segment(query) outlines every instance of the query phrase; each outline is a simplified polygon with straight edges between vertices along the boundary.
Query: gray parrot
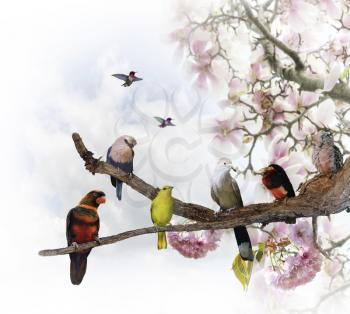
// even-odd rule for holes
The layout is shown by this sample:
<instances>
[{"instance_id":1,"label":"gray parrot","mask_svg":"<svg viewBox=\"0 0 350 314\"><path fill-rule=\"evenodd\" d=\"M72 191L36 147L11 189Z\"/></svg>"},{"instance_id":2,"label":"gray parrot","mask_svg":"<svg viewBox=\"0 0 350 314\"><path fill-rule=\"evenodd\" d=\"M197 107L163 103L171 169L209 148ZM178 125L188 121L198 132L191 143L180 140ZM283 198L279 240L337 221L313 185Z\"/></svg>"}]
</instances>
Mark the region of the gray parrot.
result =
<instances>
[{"instance_id":1,"label":"gray parrot","mask_svg":"<svg viewBox=\"0 0 350 314\"><path fill-rule=\"evenodd\" d=\"M230 209L233 210L237 208L243 207L243 204L241 196L239 187L236 181L230 174L230 170L234 169L230 160L226 158L221 158L218 162L212 177L211 194L212 199L220 206L220 210L225 211ZM253 261L253 254L252 247L249 235L245 226L238 226L234 227L234 231L239 250L239 253L242 259L245 260Z\"/></svg>"}]
</instances>

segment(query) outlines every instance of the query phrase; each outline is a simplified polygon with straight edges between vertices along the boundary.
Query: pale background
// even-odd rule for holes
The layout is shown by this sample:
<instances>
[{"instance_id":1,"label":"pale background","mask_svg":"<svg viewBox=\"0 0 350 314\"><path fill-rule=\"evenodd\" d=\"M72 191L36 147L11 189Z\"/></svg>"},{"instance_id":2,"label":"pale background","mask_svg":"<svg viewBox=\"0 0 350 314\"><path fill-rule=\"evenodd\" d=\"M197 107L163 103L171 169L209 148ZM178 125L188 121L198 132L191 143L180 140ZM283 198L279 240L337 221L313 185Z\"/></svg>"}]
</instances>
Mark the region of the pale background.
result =
<instances>
[{"instance_id":1,"label":"pale background","mask_svg":"<svg viewBox=\"0 0 350 314\"><path fill-rule=\"evenodd\" d=\"M75 206L85 193L95 188L104 189L109 200L100 210L101 223L100 237L131 229L151 225L148 200L125 187L123 202L117 202L108 178L101 175L93 176L85 170L71 139L71 133L76 131L81 134L87 146L99 156L103 155L119 133L127 133L136 137L139 143L135 150L136 174L157 186L167 183L175 184L175 197L216 208L210 199L208 174L212 170L216 157L208 152L207 136L198 131L197 123L211 117L220 110L208 95L200 99L187 81L175 48L168 40L168 34L175 26L173 10L175 1L1 1L0 28L1 143L2 189L2 241L0 277L0 313L153 313L289 313L289 309L312 306L326 291L326 275L321 274L310 284L288 293L279 293L265 285L262 272L255 273L248 292L244 292L229 267L237 251L232 234L226 234L219 248L202 260L185 259L172 249L157 252L155 235L148 235L93 250L89 258L87 273L80 287L71 285L69 278L69 256L51 257L39 257L37 253L40 249L65 246L65 218L69 209ZM111 73L124 72L135 69L145 81L128 89L120 87L121 82L111 77ZM150 117L169 113L176 119L177 128L160 130ZM337 299L322 309L328 313L348 313L348 299ZM254 201L255 188L250 188L240 179L245 203ZM193 105L199 107L186 118Z\"/></svg>"}]
</instances>

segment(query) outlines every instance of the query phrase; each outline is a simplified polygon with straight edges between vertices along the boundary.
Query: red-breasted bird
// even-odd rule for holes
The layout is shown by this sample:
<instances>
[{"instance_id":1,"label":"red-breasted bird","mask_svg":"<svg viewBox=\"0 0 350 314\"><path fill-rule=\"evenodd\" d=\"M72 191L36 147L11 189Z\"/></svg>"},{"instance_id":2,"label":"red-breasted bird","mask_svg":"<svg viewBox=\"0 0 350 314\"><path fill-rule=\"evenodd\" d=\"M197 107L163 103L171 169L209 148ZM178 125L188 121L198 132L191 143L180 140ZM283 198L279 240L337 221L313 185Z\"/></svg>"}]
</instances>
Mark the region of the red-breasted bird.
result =
<instances>
[{"instance_id":1,"label":"red-breasted bird","mask_svg":"<svg viewBox=\"0 0 350 314\"><path fill-rule=\"evenodd\" d=\"M159 127L162 128L164 128L168 126L174 126L176 125L172 123L173 118L169 117L165 119L164 119L160 117L156 117L155 115L154 119L155 119L160 123Z\"/></svg>"},{"instance_id":2,"label":"red-breasted bird","mask_svg":"<svg viewBox=\"0 0 350 314\"><path fill-rule=\"evenodd\" d=\"M230 174L230 169L235 170L232 165L230 160L226 158L221 158L218 162L212 177L211 190L211 196L214 201L220 206L220 210L224 211L229 210L233 210L237 208L243 207L243 202L241 196L239 187L236 181ZM249 235L245 226L238 226L234 227L234 231L239 250L239 253L242 259L245 260L253 261L253 254L252 247Z\"/></svg>"},{"instance_id":3,"label":"red-breasted bird","mask_svg":"<svg viewBox=\"0 0 350 314\"><path fill-rule=\"evenodd\" d=\"M269 166L262 169L258 172L262 175L262 182L265 187L269 190L276 200L281 201L288 197L295 197L295 193L292 185L284 169L280 166L276 164L270 164Z\"/></svg>"},{"instance_id":4,"label":"red-breasted bird","mask_svg":"<svg viewBox=\"0 0 350 314\"><path fill-rule=\"evenodd\" d=\"M118 137L111 147L108 149L107 156L107 162L113 166L118 168L123 171L127 176L127 174L131 175L133 171L134 146L138 143L136 141L132 136L127 135L123 135ZM119 201L122 197L122 186L123 182L116 178L112 176L110 176L112 185L116 188L116 194Z\"/></svg>"},{"instance_id":5,"label":"red-breasted bird","mask_svg":"<svg viewBox=\"0 0 350 314\"><path fill-rule=\"evenodd\" d=\"M315 145L312 156L312 160L319 173L323 175L333 173L338 171L343 165L343 158L342 154L339 149L334 143L333 135L331 131L327 129L328 130L323 130L317 133L315 137L314 136L315 141Z\"/></svg>"},{"instance_id":6,"label":"red-breasted bird","mask_svg":"<svg viewBox=\"0 0 350 314\"><path fill-rule=\"evenodd\" d=\"M144 79L135 76L136 72L135 71L131 71L130 70L129 75L123 74L113 74L112 76L124 81L124 82L121 86L127 87L130 86L133 82L142 80Z\"/></svg>"},{"instance_id":7,"label":"red-breasted bird","mask_svg":"<svg viewBox=\"0 0 350 314\"><path fill-rule=\"evenodd\" d=\"M80 201L79 205L69 211L66 221L66 237L69 246L72 245L76 247L80 244L95 240L99 242L98 233L100 224L97 210L100 204L105 203L106 200L104 191L95 190L90 192ZM79 252L70 254L70 277L72 284L77 285L81 283L86 271L87 265L87 258L90 253L91 249L87 249Z\"/></svg>"}]
</instances>

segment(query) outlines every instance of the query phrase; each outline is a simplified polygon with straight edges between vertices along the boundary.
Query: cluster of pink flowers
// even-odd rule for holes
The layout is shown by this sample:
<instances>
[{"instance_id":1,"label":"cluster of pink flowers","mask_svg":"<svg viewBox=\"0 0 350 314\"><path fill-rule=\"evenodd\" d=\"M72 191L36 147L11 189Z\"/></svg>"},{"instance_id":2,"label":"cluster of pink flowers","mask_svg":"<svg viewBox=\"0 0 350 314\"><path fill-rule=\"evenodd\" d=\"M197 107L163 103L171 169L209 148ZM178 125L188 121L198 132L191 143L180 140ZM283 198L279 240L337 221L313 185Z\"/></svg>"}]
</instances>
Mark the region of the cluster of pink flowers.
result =
<instances>
[{"instance_id":1,"label":"cluster of pink flowers","mask_svg":"<svg viewBox=\"0 0 350 314\"><path fill-rule=\"evenodd\" d=\"M278 265L272 266L267 268L265 273L267 282L277 288L285 290L293 289L299 286L307 283L313 280L317 273L321 270L322 260L320 252L314 247L312 229L310 223L306 220L300 219L297 224L289 226L289 232L288 237L292 244L299 247L298 251L293 250L284 254L288 254L287 258L278 260Z\"/></svg>"},{"instance_id":2,"label":"cluster of pink flowers","mask_svg":"<svg viewBox=\"0 0 350 314\"><path fill-rule=\"evenodd\" d=\"M216 249L220 240L222 235L222 231L212 230L208 230L203 232L199 237L193 232L181 232L183 233L172 232L168 233L168 240L171 246L176 250L182 255L186 257L196 259L205 257L208 252Z\"/></svg>"},{"instance_id":3,"label":"cluster of pink flowers","mask_svg":"<svg viewBox=\"0 0 350 314\"><path fill-rule=\"evenodd\" d=\"M299 286L307 283L313 280L316 275L321 269L322 259L319 252L315 248L309 247L309 248L301 248L295 256L288 256L284 264L283 270L278 268L274 270L272 267L268 267L266 275L267 281L272 285L279 289L288 290L293 289Z\"/></svg>"}]
</instances>

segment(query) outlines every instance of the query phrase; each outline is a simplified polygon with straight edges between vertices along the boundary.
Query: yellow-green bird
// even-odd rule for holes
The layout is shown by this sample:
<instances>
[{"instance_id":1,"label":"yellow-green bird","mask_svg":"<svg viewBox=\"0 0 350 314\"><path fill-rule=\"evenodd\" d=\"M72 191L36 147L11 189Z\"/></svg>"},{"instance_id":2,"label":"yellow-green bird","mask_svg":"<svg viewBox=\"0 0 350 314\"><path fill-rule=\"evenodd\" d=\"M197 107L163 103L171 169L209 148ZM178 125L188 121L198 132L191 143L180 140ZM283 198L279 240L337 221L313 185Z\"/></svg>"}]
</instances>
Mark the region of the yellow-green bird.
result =
<instances>
[{"instance_id":1,"label":"yellow-green bird","mask_svg":"<svg viewBox=\"0 0 350 314\"><path fill-rule=\"evenodd\" d=\"M168 225L172 217L173 205L172 191L173 187L171 186L165 186L161 188L157 195L153 200L151 206L151 217L152 221L155 226L160 226L162 227ZM165 232L158 232L158 240L157 244L158 250L167 248L167 241Z\"/></svg>"}]
</instances>

